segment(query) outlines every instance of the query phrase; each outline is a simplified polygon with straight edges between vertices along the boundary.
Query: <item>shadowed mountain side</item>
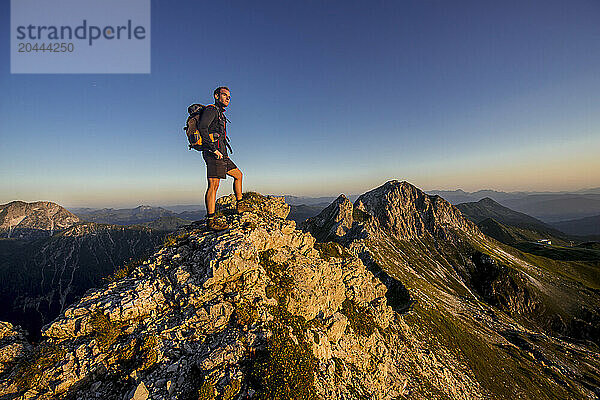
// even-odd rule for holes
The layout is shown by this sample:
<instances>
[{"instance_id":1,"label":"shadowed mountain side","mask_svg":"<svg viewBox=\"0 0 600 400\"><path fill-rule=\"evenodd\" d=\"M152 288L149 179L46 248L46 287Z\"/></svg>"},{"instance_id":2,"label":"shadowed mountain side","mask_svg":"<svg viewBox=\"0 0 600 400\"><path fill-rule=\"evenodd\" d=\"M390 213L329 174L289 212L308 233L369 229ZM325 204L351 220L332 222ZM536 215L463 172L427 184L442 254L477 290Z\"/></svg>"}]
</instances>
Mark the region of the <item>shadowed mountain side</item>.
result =
<instances>
[{"instance_id":1,"label":"shadowed mountain side","mask_svg":"<svg viewBox=\"0 0 600 400\"><path fill-rule=\"evenodd\" d=\"M322 205L301 205L290 205L290 212L287 218L294 221L298 224L302 223L303 221L320 213L327 205L322 206Z\"/></svg>"},{"instance_id":2,"label":"shadowed mountain side","mask_svg":"<svg viewBox=\"0 0 600 400\"><path fill-rule=\"evenodd\" d=\"M499 398L514 398L509 394L498 395L497 376L477 361L477 352L486 350L481 339L489 335L491 329L513 344L520 343L521 350L544 351L539 354L554 360L576 340L591 340L598 343L600 337L597 308L600 303L599 292L598 266L577 262L561 262L518 252L482 235L472 223L452 211L448 203L427 195L405 182L392 181L360 197L352 207L349 201L341 207L335 203L344 202L340 198L318 216L307 221L305 228L323 240L333 240L348 247L351 252L359 254L366 265L374 264L403 285L415 303L407 316L426 315L429 321L454 315L461 323L451 328L456 332L473 332L472 343L461 347L464 354ZM527 385L520 374L509 376L506 371L518 371L520 362L509 357L504 360L500 376L523 390ZM526 398L562 398L550 390L538 387L527 394ZM550 343L541 343L538 336L533 337L527 333L531 328L544 337L549 333L558 337L571 336L571 340L552 339ZM598 380L582 378L581 385L598 387ZM517 333L507 319L513 318L524 326ZM451 325L438 325L433 330L441 333ZM361 212L361 222L347 217ZM564 360L573 369L576 359ZM591 344L592 354L598 353L597 344ZM432 221L444 221L434 227ZM562 378L555 381L557 385L562 385ZM545 368L543 362L534 368ZM534 395L538 391L544 395Z\"/></svg>"},{"instance_id":3,"label":"shadowed mountain side","mask_svg":"<svg viewBox=\"0 0 600 400\"><path fill-rule=\"evenodd\" d=\"M551 224L556 228L568 234L582 236L593 235L600 236L600 215L588 217L574 220L560 221Z\"/></svg>"},{"instance_id":4,"label":"shadowed mountain side","mask_svg":"<svg viewBox=\"0 0 600 400\"><path fill-rule=\"evenodd\" d=\"M88 289L102 285L105 278L132 259L148 256L157 245L161 244L166 233L139 226L128 227L90 223L85 223L71 227L48 238L27 242L9 239L0 240L0 300L4 306L0 310L0 319L21 325L29 332L30 338L39 339L41 327L53 319L69 305L81 297Z\"/></svg>"}]
</instances>

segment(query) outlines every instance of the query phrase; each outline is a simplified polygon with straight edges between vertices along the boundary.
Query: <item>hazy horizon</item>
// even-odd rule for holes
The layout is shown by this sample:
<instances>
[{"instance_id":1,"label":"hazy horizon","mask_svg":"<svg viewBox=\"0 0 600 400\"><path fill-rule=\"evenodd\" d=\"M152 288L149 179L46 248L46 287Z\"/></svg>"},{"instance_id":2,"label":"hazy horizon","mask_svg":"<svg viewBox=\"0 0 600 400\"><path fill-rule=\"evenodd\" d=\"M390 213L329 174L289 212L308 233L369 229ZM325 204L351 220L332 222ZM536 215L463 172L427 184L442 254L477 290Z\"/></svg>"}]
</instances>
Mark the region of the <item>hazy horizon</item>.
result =
<instances>
[{"instance_id":1,"label":"hazy horizon","mask_svg":"<svg viewBox=\"0 0 600 400\"><path fill-rule=\"evenodd\" d=\"M18 198L8 199L3 196L0 200L0 204L5 204L15 201L23 201L29 203L40 201L47 201L55 203L68 209L75 208L92 208L99 209L103 208L124 209L131 209L142 205L156 207L190 206L197 205L204 207L204 192L202 192L200 197L195 200L186 201L182 199L181 201L168 202L153 201L149 199L141 199L138 201L124 202L88 203L70 202L68 199L62 202L55 199L46 198L30 199ZM425 192L446 191L453 191L462 190L469 194L481 191L492 191L509 193L524 192L524 193L547 194L573 193L589 191L600 190L600 187L582 187L569 190L559 190L555 191L541 190L503 190L496 188L480 188L473 190L466 190L462 187L445 189L435 188L423 188L413 182L409 182ZM351 191L341 191L336 193L312 195L291 193L259 192L266 195L305 197L308 198L331 197L335 198L341 194L348 196L357 196L382 185L388 181L384 181L361 192ZM233 193L232 188L219 187L218 197L224 196ZM405 179L396 179L400 181Z\"/></svg>"}]
</instances>

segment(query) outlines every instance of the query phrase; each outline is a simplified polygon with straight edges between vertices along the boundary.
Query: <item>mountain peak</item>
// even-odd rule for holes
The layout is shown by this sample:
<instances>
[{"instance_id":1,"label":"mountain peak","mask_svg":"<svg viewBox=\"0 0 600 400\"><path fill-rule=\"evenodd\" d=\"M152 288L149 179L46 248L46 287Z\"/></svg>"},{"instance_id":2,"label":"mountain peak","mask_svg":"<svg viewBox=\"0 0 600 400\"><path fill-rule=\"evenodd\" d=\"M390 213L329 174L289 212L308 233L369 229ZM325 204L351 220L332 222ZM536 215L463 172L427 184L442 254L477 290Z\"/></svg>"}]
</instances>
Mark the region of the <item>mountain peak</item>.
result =
<instances>
[{"instance_id":1,"label":"mountain peak","mask_svg":"<svg viewBox=\"0 0 600 400\"><path fill-rule=\"evenodd\" d=\"M45 201L41 201L29 203L21 201L14 201L0 206L0 236L13 237L17 237L25 239L33 239L42 236L48 236L53 234L53 232L67 228L81 222L79 218L66 209L55 203Z\"/></svg>"},{"instance_id":2,"label":"mountain peak","mask_svg":"<svg viewBox=\"0 0 600 400\"><path fill-rule=\"evenodd\" d=\"M301 399L340 398L359 390L369 397L385 392L396 397L403 393L401 372L394 367L400 354L391 351L400 334L393 332L383 333L394 319L385 299L385 287L375 279L358 258L346 252L339 257L332 257L327 250L316 245L313 236L295 229L295 222L284 219L289 209L282 199L251 194L246 197L254 211L239 215L232 211L234 195L219 200L218 208L231 227L228 231L217 233L208 230L203 223L180 228L155 254L115 282L90 292L44 329L45 340L39 346L48 354L62 354L45 364L45 370L17 366L15 378L0 383L0 395L18 390L35 390L44 398L121 398L139 390L149 398L197 398L204 390L224 398L227 392L245 398L261 395L267 398L290 398L300 393ZM348 379L335 380L336 374L346 374ZM373 371L374 362L382 367Z\"/></svg>"},{"instance_id":3,"label":"mountain peak","mask_svg":"<svg viewBox=\"0 0 600 400\"><path fill-rule=\"evenodd\" d=\"M485 197L477 202L483 205L494 206L499 206L504 207L497 202L489 197Z\"/></svg>"},{"instance_id":4,"label":"mountain peak","mask_svg":"<svg viewBox=\"0 0 600 400\"><path fill-rule=\"evenodd\" d=\"M428 195L408 182L404 181L392 180L362 195L353 204L342 194L318 215L307 220L303 225L303 229L311 232L318 241L335 241L349 233L347 240L352 240L365 235L364 230L375 234L381 229L392 234L399 239L405 239L421 237L427 234L438 235L445 237L448 229L457 229L471 234L480 235L479 231L473 223L462 216L459 210L437 195Z\"/></svg>"},{"instance_id":5,"label":"mountain peak","mask_svg":"<svg viewBox=\"0 0 600 400\"><path fill-rule=\"evenodd\" d=\"M320 242L286 218L291 208L281 199L248 192L243 196L252 211L237 215L234 195L217 200L218 218L225 219L231 228L222 232L209 231L204 222L184 227L170 235L155 253L142 262L121 268L110 284L89 292L43 329L45 338L28 357L24 347L1 360L10 368L0 376L0 396L70 399L120 398L153 399L192 398L198 399L245 398L353 399L436 398L476 399L493 398L591 398L598 385L593 375L600 368L596 350L588 350L585 340L597 341L598 295L589 289L582 298L580 286L522 260L508 249L496 247L439 196L430 196L406 182L391 181L361 196L354 205L342 194L321 214L323 239L336 241ZM563 342L562 335L573 335L579 342ZM308 224L308 229L320 222L317 218Z\"/></svg>"},{"instance_id":6,"label":"mountain peak","mask_svg":"<svg viewBox=\"0 0 600 400\"><path fill-rule=\"evenodd\" d=\"M311 232L317 241L324 242L333 240L337 237L343 236L349 231L352 226L354 221L353 212L353 206L349 199L344 194L340 194L340 196L316 216L308 219L303 225L304 229Z\"/></svg>"},{"instance_id":7,"label":"mountain peak","mask_svg":"<svg viewBox=\"0 0 600 400\"><path fill-rule=\"evenodd\" d=\"M378 226L400 238L405 239L423 236L427 233L434 235L444 235L445 230L453 228L473 234L480 234L475 225L462 216L459 210L438 195L429 195L408 182L393 180L360 196L355 203L355 207L375 217Z\"/></svg>"}]
</instances>

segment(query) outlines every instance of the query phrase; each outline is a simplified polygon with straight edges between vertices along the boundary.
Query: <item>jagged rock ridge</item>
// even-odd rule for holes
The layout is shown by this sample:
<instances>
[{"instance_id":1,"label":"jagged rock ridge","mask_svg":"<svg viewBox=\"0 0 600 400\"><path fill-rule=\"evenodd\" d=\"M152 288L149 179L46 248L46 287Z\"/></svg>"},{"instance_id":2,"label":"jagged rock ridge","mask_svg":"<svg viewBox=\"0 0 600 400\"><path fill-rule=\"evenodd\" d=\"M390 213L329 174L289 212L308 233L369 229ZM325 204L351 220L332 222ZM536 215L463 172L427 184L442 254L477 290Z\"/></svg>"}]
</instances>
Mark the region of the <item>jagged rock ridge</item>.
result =
<instances>
[{"instance_id":1,"label":"jagged rock ridge","mask_svg":"<svg viewBox=\"0 0 600 400\"><path fill-rule=\"evenodd\" d=\"M423 237L427 233L444 238L446 232L450 229L457 229L469 234L476 235L480 234L476 226L462 215L458 209L437 195L428 195L407 182L390 181L379 187L360 196L356 202L356 207L360 210L366 211L373 215L378 226L385 231L390 233L399 239L409 239Z\"/></svg>"},{"instance_id":2,"label":"jagged rock ridge","mask_svg":"<svg viewBox=\"0 0 600 400\"><path fill-rule=\"evenodd\" d=\"M357 222L367 231L375 234L380 231L384 231L399 239L410 239L423 237L427 234L443 237L449 229L458 229L468 234L481 235L475 224L464 217L458 209L437 195L428 195L407 182L391 181L360 196L353 205L347 197L342 194L316 217L309 218L304 224L304 229L311 232L318 241L324 241L338 239L346 235ZM357 232L353 231L349 238L356 239Z\"/></svg>"},{"instance_id":3,"label":"jagged rock ridge","mask_svg":"<svg viewBox=\"0 0 600 400\"><path fill-rule=\"evenodd\" d=\"M600 338L600 297L597 290L599 282L590 270L593 266L551 260L528 255L485 236L453 206L438 196L429 196L406 182L392 181L358 198L354 205L342 196L319 215L305 222L304 228L323 240L335 241L359 256L364 263L388 288L388 303L404 314L414 330L421 325L449 348L454 347L467 361L480 382L493 398L585 398L600 395L599 365L597 361ZM536 363L521 359L522 354L535 354ZM511 346L518 348L522 353L506 351ZM548 374L546 369L549 365L558 375ZM531 378L536 376L544 376L542 381ZM498 345L500 350L490 350Z\"/></svg>"},{"instance_id":4,"label":"jagged rock ridge","mask_svg":"<svg viewBox=\"0 0 600 400\"><path fill-rule=\"evenodd\" d=\"M440 199L428 198L410 184L393 181L378 193L389 200L381 203L368 196L352 205L343 196L311 222L321 221L314 235L339 242L316 242L312 235L295 229L295 223L284 219L290 208L279 199L246 194L255 211L240 216L229 213L234 197L220 199L220 206L232 229L222 233L208 232L203 224L182 228L172 240L123 279L89 293L43 330L46 338L20 366L13 364L0 378L5 398L21 393L33 398L239 399L246 398L349 399L443 399L530 399L589 398L598 393L598 352L592 343L567 341L547 335L528 318L537 305L547 305L538 290L556 290L557 285L569 295L582 290L578 302L598 305L598 297L573 280L552 276L558 283L553 287L537 266L531 265L486 238ZM414 305L395 313L388 302L391 281L403 285ZM477 260L484 250L491 254ZM309 221L305 229L315 229Z\"/></svg>"},{"instance_id":5,"label":"jagged rock ridge","mask_svg":"<svg viewBox=\"0 0 600 400\"><path fill-rule=\"evenodd\" d=\"M122 398L138 394L144 398L228 398L308 398L321 399L366 398L389 399L411 392L420 393L424 399L434 391L453 398L484 398L481 389L464 364L447 352L438 352L434 358L419 338L386 303L384 286L369 272L358 258L338 247L316 246L313 236L295 229L295 223L284 219L290 209L282 200L253 195L254 212L226 216L232 227L228 232L218 234L207 231L203 225L181 229L177 238L146 261L128 277L89 293L44 330L44 357L33 358L33 367L14 370L4 382L6 394L24 390L33 398ZM35 366L48 359L50 365L43 374L36 374ZM339 257L332 256L332 251L340 253Z\"/></svg>"}]
</instances>

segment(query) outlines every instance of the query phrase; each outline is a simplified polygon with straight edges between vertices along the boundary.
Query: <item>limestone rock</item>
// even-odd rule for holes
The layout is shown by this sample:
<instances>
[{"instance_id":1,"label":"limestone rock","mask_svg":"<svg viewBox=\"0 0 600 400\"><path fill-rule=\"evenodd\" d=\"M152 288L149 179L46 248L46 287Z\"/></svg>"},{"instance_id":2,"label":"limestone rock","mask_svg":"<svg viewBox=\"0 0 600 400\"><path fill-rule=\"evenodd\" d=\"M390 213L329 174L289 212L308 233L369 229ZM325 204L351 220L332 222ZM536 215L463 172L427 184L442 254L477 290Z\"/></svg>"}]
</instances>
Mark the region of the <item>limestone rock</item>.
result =
<instances>
[{"instance_id":1,"label":"limestone rock","mask_svg":"<svg viewBox=\"0 0 600 400\"><path fill-rule=\"evenodd\" d=\"M454 228L472 234L480 234L477 226L464 217L458 209L437 195L429 195L407 182L390 181L385 184L360 196L355 203L355 207L375 217L376 226L392 234L399 239L408 239L422 237L428 233L434 235L444 237L447 229Z\"/></svg>"},{"instance_id":2,"label":"limestone rock","mask_svg":"<svg viewBox=\"0 0 600 400\"><path fill-rule=\"evenodd\" d=\"M149 391L148 390L143 382L141 382L136 389L131 400L147 400L149 395Z\"/></svg>"},{"instance_id":3,"label":"limestone rock","mask_svg":"<svg viewBox=\"0 0 600 400\"><path fill-rule=\"evenodd\" d=\"M222 232L209 231L203 222L179 228L168 242L126 276L89 292L43 329L44 340L36 346L31 356L22 365L11 364L0 378L0 395L38 399L88 399L287 398L293 396L310 399L424 399L441 398L474 399L495 398L487 388L496 383L479 379L466 354L474 359L473 343L462 336L485 339L477 349L494 349L484 356L519 354L515 347L526 339L509 341L508 329L519 330L519 323L502 314L496 314L471 293L456 271L431 256L417 266L406 255L415 248L401 247L400 237L426 238L456 229L480 235L441 199L426 196L407 183L392 182L362 196L355 206L342 196L308 227L321 226L324 239L345 243L320 244L310 233L296 229L295 223L285 219L290 209L281 199L252 193L245 196L253 210L239 215L232 210L236 200L232 195L218 200L220 212L231 228ZM394 278L405 291L400 276L420 302L418 312L395 312L390 305L397 293L390 296L389 280ZM12 327L0 324L0 356L4 337L18 337ZM592 393L584 387L579 393ZM463 333L463 325L472 329ZM451 290L443 286L450 281Z\"/></svg>"},{"instance_id":4,"label":"limestone rock","mask_svg":"<svg viewBox=\"0 0 600 400\"><path fill-rule=\"evenodd\" d=\"M7 322L0 321L0 375L7 370L17 362L31 350L31 347L25 337L25 333L18 327L16 327Z\"/></svg>"},{"instance_id":5,"label":"limestone rock","mask_svg":"<svg viewBox=\"0 0 600 400\"><path fill-rule=\"evenodd\" d=\"M344 236L352 226L354 221L353 216L353 206L349 199L342 194L331 204L326 208L317 216L308 219L303 225L303 229L310 231L317 241L321 242L325 242L333 240L338 237Z\"/></svg>"},{"instance_id":6,"label":"limestone rock","mask_svg":"<svg viewBox=\"0 0 600 400\"><path fill-rule=\"evenodd\" d=\"M286 204L283 197L267 196L263 196L257 193L251 192L243 193L243 203L248 206L256 212L262 213L266 213L270 215L285 219L290 211L290 206ZM235 210L237 201L234 194L220 198L217 202L217 209L224 210L230 209Z\"/></svg>"}]
</instances>

